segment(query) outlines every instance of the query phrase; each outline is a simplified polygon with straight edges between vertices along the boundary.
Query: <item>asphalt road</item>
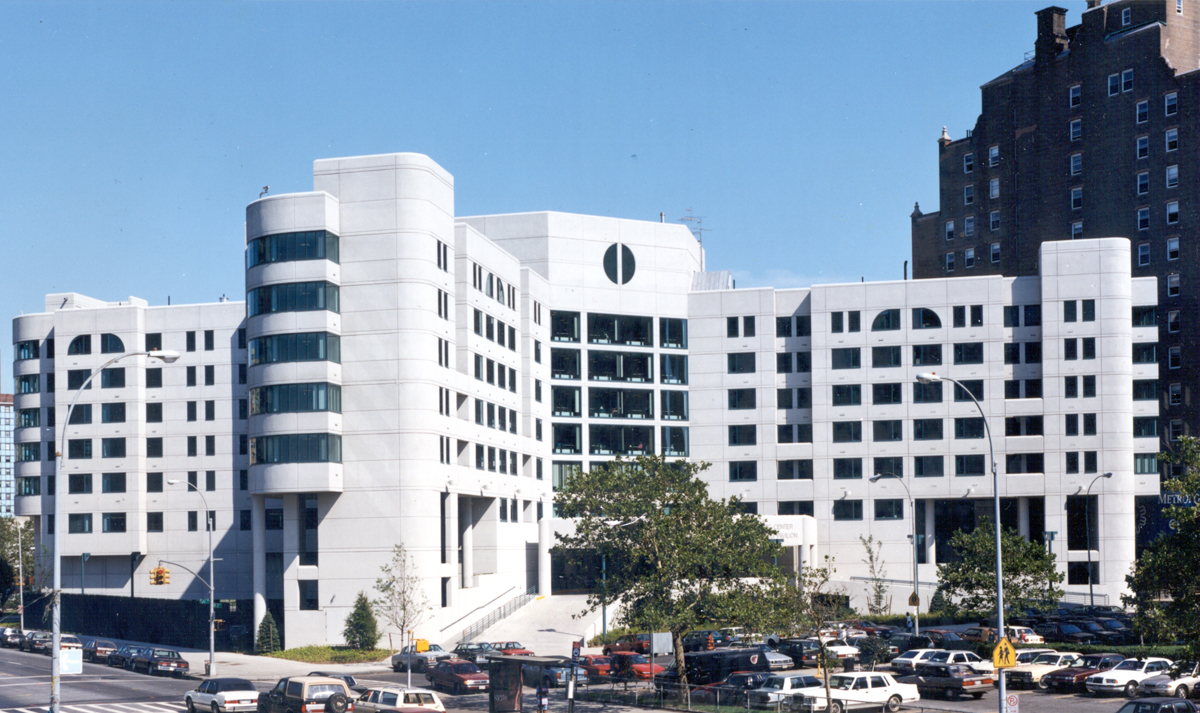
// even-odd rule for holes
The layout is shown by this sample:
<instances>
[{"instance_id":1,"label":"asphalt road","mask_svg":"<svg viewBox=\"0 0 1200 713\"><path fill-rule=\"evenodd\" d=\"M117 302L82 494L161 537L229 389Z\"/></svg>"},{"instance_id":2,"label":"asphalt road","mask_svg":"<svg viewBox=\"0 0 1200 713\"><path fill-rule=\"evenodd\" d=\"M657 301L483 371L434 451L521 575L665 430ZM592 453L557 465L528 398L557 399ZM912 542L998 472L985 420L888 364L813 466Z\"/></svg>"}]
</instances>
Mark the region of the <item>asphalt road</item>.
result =
<instances>
[{"instance_id":1,"label":"asphalt road","mask_svg":"<svg viewBox=\"0 0 1200 713\"><path fill-rule=\"evenodd\" d=\"M61 692L63 713L183 713L183 693L197 685L196 681L149 676L85 662L82 675L62 676ZM0 648L0 713L43 713L48 706L50 683L50 657ZM1050 694L1024 690L1020 695L1020 713L1110 713L1121 707L1124 699L1099 699L1075 695ZM923 700L909 709L916 711L955 711L979 713L998 711L997 693L993 688L980 700ZM488 710L487 694L443 696L449 712L482 713ZM575 713L639 713L645 710L598 702L579 701ZM358 680L363 685L404 684L407 674L387 672ZM550 713L567 713L567 704L563 690L558 689L551 694ZM526 689L526 710L533 705L533 689ZM413 674L413 684L425 685L424 676ZM275 681L254 681L262 691ZM592 691L599 694L602 688L596 687ZM722 712L735 713L730 707Z\"/></svg>"}]
</instances>

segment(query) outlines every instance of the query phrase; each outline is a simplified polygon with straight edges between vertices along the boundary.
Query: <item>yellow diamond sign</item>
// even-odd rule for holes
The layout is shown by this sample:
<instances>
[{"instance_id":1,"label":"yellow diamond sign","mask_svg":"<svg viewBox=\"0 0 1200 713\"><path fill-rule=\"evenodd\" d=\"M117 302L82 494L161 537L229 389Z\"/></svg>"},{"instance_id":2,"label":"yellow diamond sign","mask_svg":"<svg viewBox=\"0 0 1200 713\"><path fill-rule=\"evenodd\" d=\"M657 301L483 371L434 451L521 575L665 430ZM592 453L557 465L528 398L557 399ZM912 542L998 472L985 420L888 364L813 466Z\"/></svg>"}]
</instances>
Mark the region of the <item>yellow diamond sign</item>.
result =
<instances>
[{"instance_id":1,"label":"yellow diamond sign","mask_svg":"<svg viewBox=\"0 0 1200 713\"><path fill-rule=\"evenodd\" d=\"M1016 652L1015 648L1009 639L1006 637L1000 640L993 651L993 662L996 669L1008 668L1016 666Z\"/></svg>"}]
</instances>

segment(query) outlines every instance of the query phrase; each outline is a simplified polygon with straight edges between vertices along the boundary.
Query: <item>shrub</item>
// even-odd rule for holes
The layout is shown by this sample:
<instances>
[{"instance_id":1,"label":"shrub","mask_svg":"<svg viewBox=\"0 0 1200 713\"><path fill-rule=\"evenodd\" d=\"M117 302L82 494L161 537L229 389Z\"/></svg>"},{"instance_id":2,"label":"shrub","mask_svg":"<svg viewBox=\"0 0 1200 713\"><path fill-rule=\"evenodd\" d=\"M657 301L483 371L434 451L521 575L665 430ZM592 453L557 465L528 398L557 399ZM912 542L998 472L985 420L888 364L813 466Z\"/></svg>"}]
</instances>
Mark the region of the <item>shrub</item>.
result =
<instances>
[{"instance_id":1,"label":"shrub","mask_svg":"<svg viewBox=\"0 0 1200 713\"><path fill-rule=\"evenodd\" d=\"M271 613L267 611L259 627L255 645L255 653L260 654L269 654L280 650L280 640L279 633Z\"/></svg>"},{"instance_id":2,"label":"shrub","mask_svg":"<svg viewBox=\"0 0 1200 713\"><path fill-rule=\"evenodd\" d=\"M371 609L370 603L365 594L361 591L357 597L353 608L346 620L343 635L348 646L360 650L373 649L380 636L376 619Z\"/></svg>"}]
</instances>

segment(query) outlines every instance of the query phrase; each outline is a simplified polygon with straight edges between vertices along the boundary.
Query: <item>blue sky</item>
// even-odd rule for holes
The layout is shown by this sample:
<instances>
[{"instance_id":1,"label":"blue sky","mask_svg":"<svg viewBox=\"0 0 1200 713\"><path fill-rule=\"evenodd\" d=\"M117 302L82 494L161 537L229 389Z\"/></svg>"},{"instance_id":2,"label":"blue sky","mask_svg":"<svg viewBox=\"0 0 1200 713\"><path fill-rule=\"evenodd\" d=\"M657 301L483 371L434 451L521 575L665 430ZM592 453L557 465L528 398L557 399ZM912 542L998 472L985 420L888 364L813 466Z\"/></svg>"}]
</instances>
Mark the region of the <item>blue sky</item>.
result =
<instances>
[{"instance_id":1,"label":"blue sky","mask_svg":"<svg viewBox=\"0 0 1200 713\"><path fill-rule=\"evenodd\" d=\"M956 139L973 126L979 110L979 85L1018 64L1034 44L1036 11L1047 2L203 2L8 2L0 3L0 90L4 162L0 190L8 262L0 314L42 311L46 292L74 291L111 301L134 295L158 304L243 299L243 209L268 184L273 194L312 190L311 164L317 158L408 151L427 153L455 176L458 215L554 210L651 220L702 215L709 269L731 269L741 286L786 286L898 278L910 251L909 215L916 200L927 210L937 209L936 140L944 124ZM0 344L4 391L11 390L11 345ZM1069 2L1068 24L1077 24L1084 2Z\"/></svg>"}]
</instances>

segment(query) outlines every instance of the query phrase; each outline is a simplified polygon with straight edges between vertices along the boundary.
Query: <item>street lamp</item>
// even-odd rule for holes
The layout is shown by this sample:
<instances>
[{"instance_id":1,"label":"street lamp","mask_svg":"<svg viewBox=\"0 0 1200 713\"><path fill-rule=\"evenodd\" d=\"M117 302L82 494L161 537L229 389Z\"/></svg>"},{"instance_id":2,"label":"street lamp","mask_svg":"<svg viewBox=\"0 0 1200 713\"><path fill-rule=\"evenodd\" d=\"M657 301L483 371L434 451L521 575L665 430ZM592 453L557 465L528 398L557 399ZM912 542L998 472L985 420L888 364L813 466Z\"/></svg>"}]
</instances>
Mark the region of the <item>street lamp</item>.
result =
<instances>
[{"instance_id":1,"label":"street lamp","mask_svg":"<svg viewBox=\"0 0 1200 713\"><path fill-rule=\"evenodd\" d=\"M1096 476L1092 480L1087 489L1087 496L1084 501L1085 517L1085 526L1087 542L1088 570L1090 605L1095 607L1094 596L1094 579L1092 569L1091 552L1090 527L1090 491L1095 482L1102 478L1109 479L1113 477L1113 472L1107 472Z\"/></svg>"},{"instance_id":2,"label":"street lamp","mask_svg":"<svg viewBox=\"0 0 1200 713\"><path fill-rule=\"evenodd\" d=\"M207 584L209 589L209 640L210 638L208 676L215 677L217 673L215 662L214 576L213 571L214 562L213 535L214 525L209 516L210 511L205 497L196 485L189 481L187 485L189 489L194 490L201 497L205 510L205 522L208 533L209 547L209 575ZM173 485L177 485L180 481L176 479L169 479L167 483Z\"/></svg>"},{"instance_id":3,"label":"street lamp","mask_svg":"<svg viewBox=\"0 0 1200 713\"><path fill-rule=\"evenodd\" d=\"M61 530L62 516L61 477L64 444L67 438L67 430L72 412L79 398L88 387L96 375L113 364L123 359L136 356L146 356L171 364L179 359L179 352L172 350L149 350L122 354L111 359L93 370L79 388L67 409L63 421L62 437L57 443L55 473L54 522L52 535L54 539L52 617L52 671L50 713L60 713L61 635L61 606L62 534Z\"/></svg>"},{"instance_id":4,"label":"street lamp","mask_svg":"<svg viewBox=\"0 0 1200 713\"><path fill-rule=\"evenodd\" d=\"M913 588L914 596L918 596L919 589L918 572L918 545L916 521L915 502L910 490L902 478L894 473L886 472L877 474L868 479L871 483L875 483L884 478L896 479L904 487L909 498L912 521L913 557ZM913 634L919 637L919 603L915 606Z\"/></svg>"},{"instance_id":5,"label":"street lamp","mask_svg":"<svg viewBox=\"0 0 1200 713\"><path fill-rule=\"evenodd\" d=\"M967 387L952 377L940 376L933 372L924 372L916 374L916 380L923 385L941 381L953 383L964 391L975 405L982 418L989 445L993 486L995 546L995 563L996 571L995 578L998 640L1005 637L1002 569L1001 516L997 466L994 453L994 446L987 417L980 403ZM999 677L998 711L1004 713L1006 705L1006 678L1001 670Z\"/></svg>"}]
</instances>

